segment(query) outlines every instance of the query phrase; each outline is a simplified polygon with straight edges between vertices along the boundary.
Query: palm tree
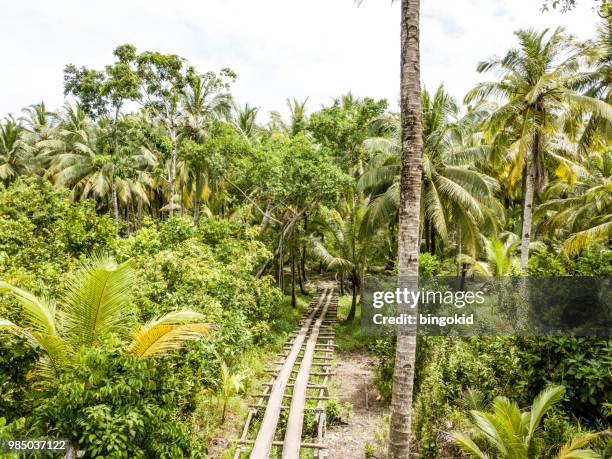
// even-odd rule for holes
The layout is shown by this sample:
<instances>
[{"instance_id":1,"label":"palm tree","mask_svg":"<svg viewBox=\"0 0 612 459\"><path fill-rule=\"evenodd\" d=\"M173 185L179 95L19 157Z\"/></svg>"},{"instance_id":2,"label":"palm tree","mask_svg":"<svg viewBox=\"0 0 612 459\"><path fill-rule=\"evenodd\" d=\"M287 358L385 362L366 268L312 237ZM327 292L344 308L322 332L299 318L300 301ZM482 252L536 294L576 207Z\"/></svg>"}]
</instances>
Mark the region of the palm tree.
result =
<instances>
[{"instance_id":1,"label":"palm tree","mask_svg":"<svg viewBox=\"0 0 612 459\"><path fill-rule=\"evenodd\" d=\"M85 118L80 109L67 106L63 120L58 127L59 133L56 139L40 142L39 145L48 150L52 156L50 167L46 170L46 175L52 179L56 185L70 187L73 199L85 199L91 196L103 200L108 200L114 219L119 220L119 202L125 205L134 200L148 202L146 186L152 180L146 171L155 164L156 159L147 149L135 148L131 145L114 152L111 151L108 139L107 125L102 121L96 124Z\"/></svg>"},{"instance_id":2,"label":"palm tree","mask_svg":"<svg viewBox=\"0 0 612 459\"><path fill-rule=\"evenodd\" d=\"M217 80L211 75L200 75L195 77L185 92L185 101L183 125L183 135L200 145L205 143L211 136L215 121L229 117L232 109L232 102L230 94L218 91ZM204 158L200 153L193 155L190 151L188 160L183 159L178 166L179 171L178 175L181 182L188 184L191 190L191 203L193 210L193 221L198 222L200 214L202 198L207 199L210 194L210 172L207 166L209 158ZM181 210L185 207L181 204Z\"/></svg>"},{"instance_id":3,"label":"palm tree","mask_svg":"<svg viewBox=\"0 0 612 459\"><path fill-rule=\"evenodd\" d=\"M174 311L141 324L134 317L130 300L130 292L134 279L134 273L129 261L118 265L107 256L99 255L86 262L68 284L65 292L58 302L39 297L0 280L0 293L10 293L21 305L24 321L21 326L0 317L0 328L24 338L33 346L41 350L43 354L38 364L38 372L41 377L52 378L69 365L80 346L92 347L99 345L113 335L124 339L126 350L140 357L151 357L167 353L180 348L187 340L199 338L209 331L210 325L203 323L204 316L191 310Z\"/></svg>"},{"instance_id":4,"label":"palm tree","mask_svg":"<svg viewBox=\"0 0 612 459\"><path fill-rule=\"evenodd\" d=\"M47 111L45 104L42 101L41 103L32 105L22 110L25 114L20 119L23 123L25 129L32 137L31 143L33 144L51 137L52 128L53 128L56 117L55 113Z\"/></svg>"},{"instance_id":5,"label":"palm tree","mask_svg":"<svg viewBox=\"0 0 612 459\"><path fill-rule=\"evenodd\" d=\"M422 161L422 146L420 68L420 0L401 0L401 71L400 94L402 161L400 187L398 242L398 278L418 277L418 261L420 241L420 216ZM411 418L416 351L416 333L397 335L396 350L391 408L389 451L389 459L409 458L410 450ZM358 4L364 0L356 0Z\"/></svg>"},{"instance_id":6,"label":"palm tree","mask_svg":"<svg viewBox=\"0 0 612 459\"><path fill-rule=\"evenodd\" d=\"M604 19L597 29L597 37L593 43L588 43L585 51L590 68L576 77L572 83L574 90L584 91L585 95L602 100L608 104L612 104L612 53L611 49L612 39L612 21ZM594 113L585 120L585 114L580 110L570 110L564 121L571 132L576 134L579 147L584 154L595 151L604 152L610 143L612 132L612 124L609 119Z\"/></svg>"},{"instance_id":7,"label":"palm tree","mask_svg":"<svg viewBox=\"0 0 612 459\"><path fill-rule=\"evenodd\" d=\"M0 122L0 179L7 185L18 176L24 173L27 169L30 152L26 143L23 138L24 128L11 117L7 117L4 122Z\"/></svg>"},{"instance_id":8,"label":"palm tree","mask_svg":"<svg viewBox=\"0 0 612 459\"><path fill-rule=\"evenodd\" d=\"M569 184L560 180L550 185L545 194L545 202L537 208L536 215L542 219L540 224L539 231L564 239L562 248L563 252L570 256L576 255L581 251L601 241L608 242L612 234L612 152L608 152L602 155L593 154L584 165L577 183Z\"/></svg>"},{"instance_id":9,"label":"palm tree","mask_svg":"<svg viewBox=\"0 0 612 459\"><path fill-rule=\"evenodd\" d=\"M516 32L520 47L509 51L504 57L491 59L480 63L476 69L480 72L496 71L500 80L478 84L466 97L466 102L482 100L492 96L502 99L504 103L492 113L486 128L494 135L510 130L512 134L508 146L508 158L513 165L509 178L514 184L521 175L525 176L520 265L523 272L527 267L531 237L534 194L545 186L547 175L546 166L546 156L550 150L551 133L560 132L556 119L570 107L607 119L612 119L612 108L604 101L578 93L573 89L578 71L585 62L585 47L576 44L572 37L565 35L563 28L557 28L554 32L526 30Z\"/></svg>"},{"instance_id":10,"label":"palm tree","mask_svg":"<svg viewBox=\"0 0 612 459\"><path fill-rule=\"evenodd\" d=\"M471 265L468 275L478 275L502 277L511 275L519 269L518 260L515 256L515 252L520 245L520 241L516 235L512 233L501 234L501 238L493 237L488 239L484 239L484 250L485 260L481 261L467 255L461 256L459 262Z\"/></svg>"},{"instance_id":11,"label":"palm tree","mask_svg":"<svg viewBox=\"0 0 612 459\"><path fill-rule=\"evenodd\" d=\"M401 72L400 93L402 164L400 186L398 239L398 278L418 277L418 262L420 242L420 215L422 164L422 145L420 67L420 0L401 0L401 59L400 66ZM410 453L411 418L416 352L416 333L402 334L397 337L391 408L389 449L388 454L390 459L407 459ZM355 0L359 4L364 0Z\"/></svg>"},{"instance_id":12,"label":"palm tree","mask_svg":"<svg viewBox=\"0 0 612 459\"><path fill-rule=\"evenodd\" d=\"M455 228L457 235L461 235L459 244L464 244L472 254L480 244L481 229L495 229L499 220L503 219L503 210L493 194L499 187L494 179L479 171L470 163L472 151L480 148L474 144L474 133L482 112L475 110L469 111L463 118L459 118L459 107L450 95L440 86L433 96L424 88L422 96L423 121L423 165L421 207L421 219L426 248L433 255L436 251L436 241L438 237L446 241L451 227ZM395 222L399 208L400 154L401 150L399 140L394 136L390 138L382 137L366 139L365 147L375 154L368 168L358 182L358 190L371 193L374 197L370 203L366 219L369 226L378 227L390 220ZM398 128L390 128L391 133L399 132Z\"/></svg>"},{"instance_id":13,"label":"palm tree","mask_svg":"<svg viewBox=\"0 0 612 459\"><path fill-rule=\"evenodd\" d=\"M231 371L225 362L222 362L221 369L221 373L219 389L219 397L222 407L221 424L225 424L227 405L230 400L243 390L244 385L243 382L244 376L238 373L231 372Z\"/></svg>"},{"instance_id":14,"label":"palm tree","mask_svg":"<svg viewBox=\"0 0 612 459\"><path fill-rule=\"evenodd\" d=\"M294 97L293 100L287 99L286 103L289 110L289 122L284 121L281 114L277 111L270 112L271 121L269 125L271 130L282 132L292 137L305 130L308 122L308 116L306 112L306 105L308 101L308 97L302 101L300 101Z\"/></svg>"},{"instance_id":15,"label":"palm tree","mask_svg":"<svg viewBox=\"0 0 612 459\"><path fill-rule=\"evenodd\" d=\"M487 412L475 410L471 410L472 428L466 432L452 432L451 434L457 445L465 454L478 459L500 458L525 459L540 457L536 448L536 441L541 422L546 413L561 400L565 392L565 388L561 386L553 386L544 390L535 398L529 411L521 412L517 404L504 397L497 397L493 402L491 412ZM554 459L596 459L602 457L590 449L583 449L587 444L600 435L596 433L587 433L572 440L560 448ZM486 453L489 449L494 453L493 457ZM488 446L482 450L478 443Z\"/></svg>"},{"instance_id":16,"label":"palm tree","mask_svg":"<svg viewBox=\"0 0 612 459\"><path fill-rule=\"evenodd\" d=\"M258 130L258 127L256 119L260 107L253 107L247 103L243 106L234 105L233 112L232 123L238 132L246 138L249 142L254 138Z\"/></svg>"},{"instance_id":17,"label":"palm tree","mask_svg":"<svg viewBox=\"0 0 612 459\"><path fill-rule=\"evenodd\" d=\"M24 115L19 119L23 124L25 132L24 139L30 149L31 155L29 159L31 170L42 175L49 164L49 156L45 155L45 148L43 148L44 142L52 139L55 132L56 114L47 110L45 105L42 101L41 103L32 105L23 109Z\"/></svg>"},{"instance_id":18,"label":"palm tree","mask_svg":"<svg viewBox=\"0 0 612 459\"><path fill-rule=\"evenodd\" d=\"M371 234L361 228L366 207L358 205L355 198L348 208L347 215L343 218L338 211L332 210L320 221L314 221L311 229L324 235L324 240L328 243L328 247L319 239L312 237L311 242L315 254L319 256L328 269L334 270L340 273L340 283L344 282L344 275L349 274L352 285L352 305L346 320L349 322L354 320L356 313L358 289L363 286L363 276L365 272L368 251L370 247L369 241Z\"/></svg>"},{"instance_id":19,"label":"palm tree","mask_svg":"<svg viewBox=\"0 0 612 459\"><path fill-rule=\"evenodd\" d=\"M214 121L223 117L229 117L232 107L232 99L229 93L218 91L217 83L211 75L195 75L190 83L184 91L184 103L183 128L185 134L190 138L198 142L204 142L209 136Z\"/></svg>"}]
</instances>

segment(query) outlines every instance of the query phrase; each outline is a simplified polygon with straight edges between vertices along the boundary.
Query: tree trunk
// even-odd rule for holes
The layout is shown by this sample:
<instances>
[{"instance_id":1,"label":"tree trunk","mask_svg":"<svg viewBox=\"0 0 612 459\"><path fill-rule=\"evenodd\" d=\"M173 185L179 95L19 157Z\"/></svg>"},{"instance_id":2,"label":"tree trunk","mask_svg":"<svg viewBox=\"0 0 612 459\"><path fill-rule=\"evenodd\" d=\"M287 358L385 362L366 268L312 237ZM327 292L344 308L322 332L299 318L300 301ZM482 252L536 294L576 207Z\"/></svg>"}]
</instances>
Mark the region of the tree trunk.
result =
<instances>
[{"instance_id":1,"label":"tree trunk","mask_svg":"<svg viewBox=\"0 0 612 459\"><path fill-rule=\"evenodd\" d=\"M302 263L297 263L297 276L300 290L301 294L307 296L308 292L305 290L303 277L301 271L302 271L301 264Z\"/></svg>"},{"instance_id":2,"label":"tree trunk","mask_svg":"<svg viewBox=\"0 0 612 459\"><path fill-rule=\"evenodd\" d=\"M436 233L432 223L431 227L430 246L431 250L430 252L432 256L436 254Z\"/></svg>"},{"instance_id":3,"label":"tree trunk","mask_svg":"<svg viewBox=\"0 0 612 459\"><path fill-rule=\"evenodd\" d=\"M308 228L308 216L309 215L305 214L304 219L304 234L305 238L302 249L301 254L301 260L300 262L301 266L301 270L303 277L303 282L306 283L307 281L305 266L306 262L306 254L307 256L306 247L306 240Z\"/></svg>"},{"instance_id":4,"label":"tree trunk","mask_svg":"<svg viewBox=\"0 0 612 459\"><path fill-rule=\"evenodd\" d=\"M354 271L351 276L352 284L352 299L351 308L347 317L346 322L352 322L354 319L356 314L357 300L356 302L357 296L357 290L359 287L358 275Z\"/></svg>"},{"instance_id":5,"label":"tree trunk","mask_svg":"<svg viewBox=\"0 0 612 459\"><path fill-rule=\"evenodd\" d=\"M222 426L225 422L226 414L227 403L227 399L224 399L223 402L222 413L221 422Z\"/></svg>"},{"instance_id":6,"label":"tree trunk","mask_svg":"<svg viewBox=\"0 0 612 459\"><path fill-rule=\"evenodd\" d=\"M462 263L461 268L461 274L459 290L462 291L466 290L465 289L465 282L467 270L467 265L466 263Z\"/></svg>"},{"instance_id":7,"label":"tree trunk","mask_svg":"<svg viewBox=\"0 0 612 459\"><path fill-rule=\"evenodd\" d=\"M400 182L400 200L398 242L398 270L399 282L403 278L417 279L418 273L420 201L422 173L422 143L421 108L419 28L420 0L402 0L401 9L401 90L402 171ZM408 459L410 452L411 422L411 412L414 384L414 376L417 338L415 330L408 330L408 333L399 332L397 337L391 408L389 444L388 457L392 459Z\"/></svg>"},{"instance_id":8,"label":"tree trunk","mask_svg":"<svg viewBox=\"0 0 612 459\"><path fill-rule=\"evenodd\" d=\"M143 199L139 197L138 199L137 208L137 218L136 229L140 229L142 225L143 215Z\"/></svg>"},{"instance_id":9,"label":"tree trunk","mask_svg":"<svg viewBox=\"0 0 612 459\"><path fill-rule=\"evenodd\" d=\"M264 213L261 225L260 226L259 235L262 236L269 223L271 215L272 205L272 201L268 200L265 212Z\"/></svg>"},{"instance_id":10,"label":"tree trunk","mask_svg":"<svg viewBox=\"0 0 612 459\"><path fill-rule=\"evenodd\" d=\"M184 216L184 181L182 179L179 181L179 185L180 211L180 215L182 219Z\"/></svg>"},{"instance_id":11,"label":"tree trunk","mask_svg":"<svg viewBox=\"0 0 612 459\"><path fill-rule=\"evenodd\" d=\"M345 292L344 291L344 272L342 271L340 271L340 295L343 296L344 296Z\"/></svg>"},{"instance_id":12,"label":"tree trunk","mask_svg":"<svg viewBox=\"0 0 612 459\"><path fill-rule=\"evenodd\" d=\"M174 204L175 188L174 184L176 173L177 152L176 139L176 135L173 129L169 129L169 134L172 145L171 157L171 161L168 172L169 200L169 216L172 217L174 213Z\"/></svg>"},{"instance_id":13,"label":"tree trunk","mask_svg":"<svg viewBox=\"0 0 612 459\"><path fill-rule=\"evenodd\" d=\"M535 181L535 169L532 158L532 162L528 167L527 179L523 211L522 234L520 253L520 267L522 272L525 273L528 267L529 251L529 247L531 235L533 201L534 197ZM535 143L537 144L538 140L536 135ZM535 145L534 148L538 148Z\"/></svg>"},{"instance_id":14,"label":"tree trunk","mask_svg":"<svg viewBox=\"0 0 612 459\"><path fill-rule=\"evenodd\" d=\"M111 187L111 191L112 197L111 195L112 203L113 217L116 223L117 222L119 221L119 216L118 201L117 190L116 185L113 178L113 181Z\"/></svg>"},{"instance_id":15,"label":"tree trunk","mask_svg":"<svg viewBox=\"0 0 612 459\"><path fill-rule=\"evenodd\" d=\"M295 251L291 249L291 304L293 308L297 307L296 297L295 286Z\"/></svg>"},{"instance_id":16,"label":"tree trunk","mask_svg":"<svg viewBox=\"0 0 612 459\"><path fill-rule=\"evenodd\" d=\"M200 214L200 198L197 191L197 185L195 194L193 198L193 221L195 225L199 222Z\"/></svg>"},{"instance_id":17,"label":"tree trunk","mask_svg":"<svg viewBox=\"0 0 612 459\"><path fill-rule=\"evenodd\" d=\"M65 459L75 459L77 456L77 452L76 448L72 442L69 442L67 448L64 458Z\"/></svg>"}]
</instances>

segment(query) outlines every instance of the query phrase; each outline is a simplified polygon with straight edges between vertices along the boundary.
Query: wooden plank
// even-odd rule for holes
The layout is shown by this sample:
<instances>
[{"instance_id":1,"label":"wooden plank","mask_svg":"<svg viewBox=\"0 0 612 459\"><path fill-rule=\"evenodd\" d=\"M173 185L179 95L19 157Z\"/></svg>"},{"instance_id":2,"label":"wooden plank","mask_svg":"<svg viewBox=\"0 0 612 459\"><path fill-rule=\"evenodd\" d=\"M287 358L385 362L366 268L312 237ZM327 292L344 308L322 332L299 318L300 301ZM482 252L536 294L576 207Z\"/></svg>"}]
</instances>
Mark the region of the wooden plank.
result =
<instances>
[{"instance_id":1,"label":"wooden plank","mask_svg":"<svg viewBox=\"0 0 612 459\"><path fill-rule=\"evenodd\" d=\"M323 444L313 443L301 443L300 447L304 448L317 449L328 449L327 445ZM237 443L240 444L252 444L256 441L252 440L238 440ZM271 446L283 446L285 442L279 441L273 441ZM251 452L251 458L253 457Z\"/></svg>"},{"instance_id":2,"label":"wooden plank","mask_svg":"<svg viewBox=\"0 0 612 459\"><path fill-rule=\"evenodd\" d=\"M319 299L317 305L310 314L307 321L301 328L294 340L292 350L282 366L279 370L279 374L270 390L270 396L262 422L250 456L251 459L268 459L271 449L278 423L285 391L288 380L291 375L293 367L310 327L310 323L320 309L325 298L329 296L328 289L325 289Z\"/></svg>"},{"instance_id":3,"label":"wooden plank","mask_svg":"<svg viewBox=\"0 0 612 459\"><path fill-rule=\"evenodd\" d=\"M333 296L333 289L328 296L321 313L319 317L316 321L308 339L298 374L293 389L291 400L291 407L289 413L282 452L281 459L295 459L300 457L299 453L300 449L304 418L304 407L307 399L317 399L322 400L318 397L307 397L306 393L308 387L309 379L315 353L315 348L322 323L327 313L328 308Z\"/></svg>"}]
</instances>

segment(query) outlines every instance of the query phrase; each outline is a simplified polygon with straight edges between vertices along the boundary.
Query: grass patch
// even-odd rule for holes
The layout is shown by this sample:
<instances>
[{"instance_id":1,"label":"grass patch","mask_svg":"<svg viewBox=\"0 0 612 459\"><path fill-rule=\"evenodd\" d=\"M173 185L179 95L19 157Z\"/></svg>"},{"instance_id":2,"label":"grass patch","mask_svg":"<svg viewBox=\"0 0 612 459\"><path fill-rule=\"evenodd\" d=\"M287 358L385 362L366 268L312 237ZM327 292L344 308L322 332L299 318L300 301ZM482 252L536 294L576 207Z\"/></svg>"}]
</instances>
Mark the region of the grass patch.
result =
<instances>
[{"instance_id":1,"label":"grass patch","mask_svg":"<svg viewBox=\"0 0 612 459\"><path fill-rule=\"evenodd\" d=\"M361 320L361 308L358 303L355 317L352 322L345 322L351 307L352 299L352 295L339 296L338 311L338 324L336 328L336 340L337 350L341 352L347 352L359 350L371 350L375 342L375 337L364 336L362 333ZM359 302L359 298L356 300Z\"/></svg>"}]
</instances>

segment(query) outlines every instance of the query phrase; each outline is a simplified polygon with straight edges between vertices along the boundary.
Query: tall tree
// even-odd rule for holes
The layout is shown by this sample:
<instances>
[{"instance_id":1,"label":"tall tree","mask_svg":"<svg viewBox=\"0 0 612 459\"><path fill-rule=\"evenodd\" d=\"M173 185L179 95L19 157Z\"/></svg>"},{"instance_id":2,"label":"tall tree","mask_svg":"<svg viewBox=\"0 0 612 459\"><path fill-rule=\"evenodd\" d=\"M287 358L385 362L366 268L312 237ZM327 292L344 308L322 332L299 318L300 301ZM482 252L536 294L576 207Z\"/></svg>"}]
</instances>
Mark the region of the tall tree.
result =
<instances>
[{"instance_id":1,"label":"tall tree","mask_svg":"<svg viewBox=\"0 0 612 459\"><path fill-rule=\"evenodd\" d=\"M473 254L480 244L481 228L495 229L497 221L503 217L503 210L493 196L498 184L494 179L478 171L473 164L474 150L481 150L472 138L485 111L473 109L459 119L459 107L441 85L432 96L425 88L422 93L422 105L423 163L421 209L421 230L425 235L425 248L435 255L437 239L447 240L453 228L459 243L466 246ZM392 227L396 224L399 206L401 159L401 146L396 119L390 119L392 137L372 137L366 140L365 147L375 153L358 183L358 190L370 193L373 199L369 202L366 226L377 227L388 225Z\"/></svg>"},{"instance_id":2,"label":"tall tree","mask_svg":"<svg viewBox=\"0 0 612 459\"><path fill-rule=\"evenodd\" d=\"M29 155L29 150L27 145L23 138L24 128L11 117L9 117L0 123L0 180L6 185L19 175L25 172L27 166Z\"/></svg>"},{"instance_id":3,"label":"tall tree","mask_svg":"<svg viewBox=\"0 0 612 459\"><path fill-rule=\"evenodd\" d=\"M398 240L398 278L417 278L419 250L422 161L421 89L420 80L420 0L401 0L401 37L400 100L401 122L402 164L400 184L400 198ZM399 333L397 337L391 408L389 452L387 456L391 459L408 458L410 453L411 416L414 382L416 351L416 333ZM359 5L364 0L356 0Z\"/></svg>"},{"instance_id":4,"label":"tall tree","mask_svg":"<svg viewBox=\"0 0 612 459\"><path fill-rule=\"evenodd\" d=\"M319 239L311 238L312 249L330 269L339 272L341 276L340 282L344 282L344 275L348 274L352 284L352 303L346 321L349 322L353 321L356 315L358 290L363 286L363 276L365 272L368 253L371 249L371 234L362 228L365 206L359 204L356 196L348 199L345 218L336 210L321 212L322 218L313 222L313 228L323 235L327 245Z\"/></svg>"},{"instance_id":5,"label":"tall tree","mask_svg":"<svg viewBox=\"0 0 612 459\"><path fill-rule=\"evenodd\" d=\"M64 91L66 95L71 94L77 98L80 108L92 119L100 118L105 119L112 115L109 120L110 126L110 155L114 161L118 161L120 156L119 135L119 123L122 109L127 101L140 99L140 79L134 68L134 61L136 54L136 47L127 43L116 48L113 53L117 60L111 65L106 66L104 71L91 70L84 67L78 68L72 64L65 67L64 72ZM110 177L111 197L114 220L119 220L116 181L114 177ZM112 174L116 171L111 169Z\"/></svg>"},{"instance_id":6,"label":"tall tree","mask_svg":"<svg viewBox=\"0 0 612 459\"><path fill-rule=\"evenodd\" d=\"M142 81L143 104L153 117L164 126L170 143L170 156L167 167L168 205L167 209L170 217L174 214L175 206L177 159L181 122L183 115L182 111L184 91L189 81L195 74L193 67L186 67L184 59L174 54L164 54L157 52L146 51L136 56L137 72Z\"/></svg>"},{"instance_id":7,"label":"tall tree","mask_svg":"<svg viewBox=\"0 0 612 459\"><path fill-rule=\"evenodd\" d=\"M398 277L418 277L418 271L422 161L421 91L420 78L420 0L401 0L401 74L400 97L402 154L402 168L400 184L400 199L398 241ZM389 452L388 456L392 459L408 459L410 452L411 425L417 339L416 333L399 333L397 337L391 408Z\"/></svg>"},{"instance_id":8,"label":"tall tree","mask_svg":"<svg viewBox=\"0 0 612 459\"><path fill-rule=\"evenodd\" d=\"M489 59L478 65L478 72L496 71L500 76L499 81L487 82L477 85L466 97L466 101L481 100L490 96L498 97L504 103L492 114L487 127L494 134L512 132L507 148L508 157L513 167L508 179L515 182L522 176L526 177L524 190L520 264L523 271L527 268L531 238L533 207L536 193L542 190L547 181L546 157L553 152L554 134L562 134L563 127L557 122L560 113L566 112L570 106L581 112L590 112L597 116L609 119L612 115L612 108L604 101L578 93L572 89L577 80L577 72L585 62L585 48L566 35L561 27L551 33L547 31L521 30L517 32L520 48L509 50L505 57ZM557 155L554 162L560 161L561 157Z\"/></svg>"}]
</instances>

